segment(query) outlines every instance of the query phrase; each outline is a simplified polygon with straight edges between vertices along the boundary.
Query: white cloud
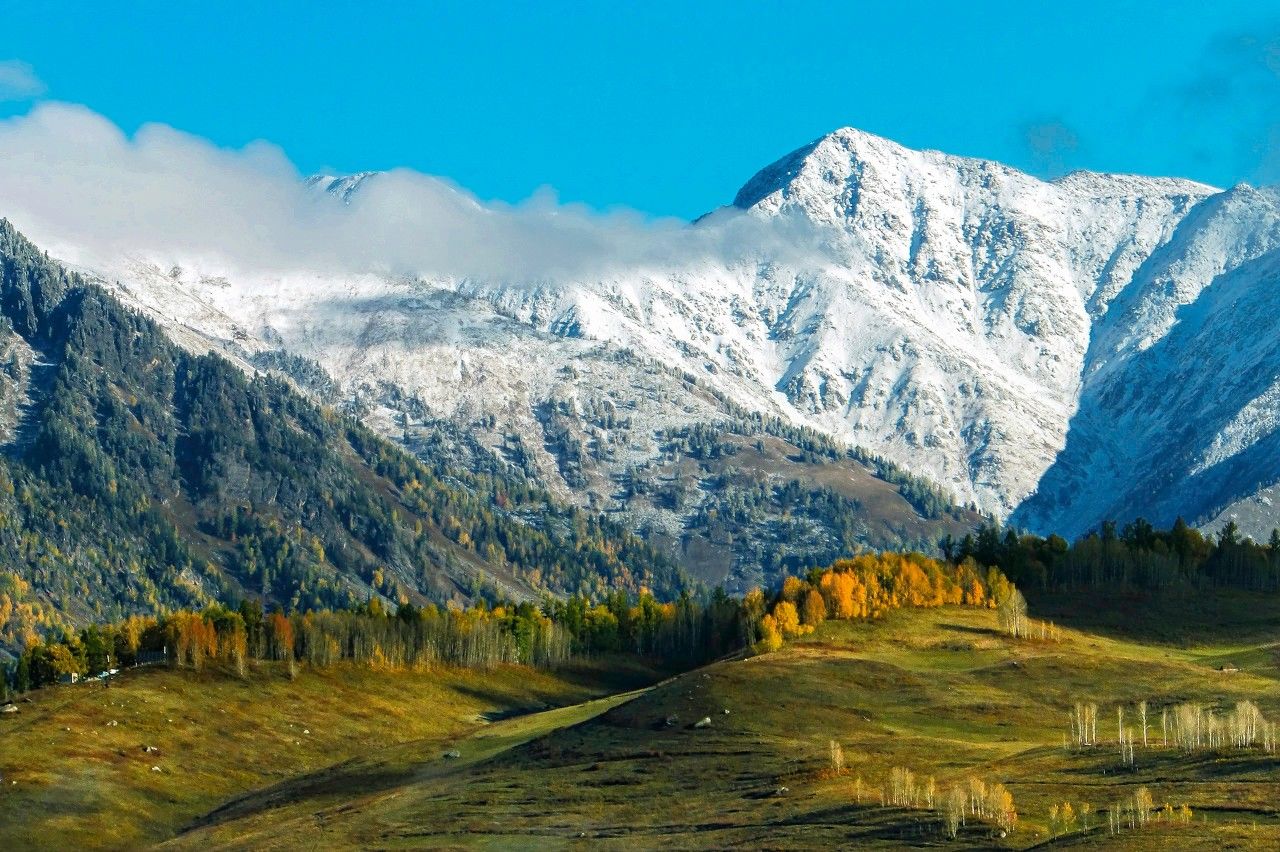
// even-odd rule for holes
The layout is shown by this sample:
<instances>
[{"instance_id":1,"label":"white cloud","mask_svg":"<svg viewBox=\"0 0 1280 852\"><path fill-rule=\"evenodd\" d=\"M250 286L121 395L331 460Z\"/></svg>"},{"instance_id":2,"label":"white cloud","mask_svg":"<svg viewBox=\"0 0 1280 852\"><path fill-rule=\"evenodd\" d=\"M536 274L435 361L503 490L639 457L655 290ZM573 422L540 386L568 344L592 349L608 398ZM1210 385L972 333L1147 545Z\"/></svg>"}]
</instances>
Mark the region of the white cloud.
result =
<instances>
[{"instance_id":1,"label":"white cloud","mask_svg":"<svg viewBox=\"0 0 1280 852\"><path fill-rule=\"evenodd\" d=\"M578 205L561 205L546 191L518 205L484 203L448 181L407 170L392 170L366 183L347 206L306 188L299 172L279 148L261 141L235 151L160 124L145 125L131 138L105 118L81 106L43 102L26 115L0 123L0 211L40 246L69 261L90 265L132 255L160 262L222 264L232 269L310 270L325 273L385 273L526 281L607 275L618 268L654 270L704 261L734 262L794 250L809 240L735 211L721 212L694 225L672 220L653 221L632 212L601 214Z\"/></svg>"},{"instance_id":2,"label":"white cloud","mask_svg":"<svg viewBox=\"0 0 1280 852\"><path fill-rule=\"evenodd\" d=\"M44 84L36 75L31 65L20 60L0 60L0 101L26 100L43 94L46 88Z\"/></svg>"}]
</instances>

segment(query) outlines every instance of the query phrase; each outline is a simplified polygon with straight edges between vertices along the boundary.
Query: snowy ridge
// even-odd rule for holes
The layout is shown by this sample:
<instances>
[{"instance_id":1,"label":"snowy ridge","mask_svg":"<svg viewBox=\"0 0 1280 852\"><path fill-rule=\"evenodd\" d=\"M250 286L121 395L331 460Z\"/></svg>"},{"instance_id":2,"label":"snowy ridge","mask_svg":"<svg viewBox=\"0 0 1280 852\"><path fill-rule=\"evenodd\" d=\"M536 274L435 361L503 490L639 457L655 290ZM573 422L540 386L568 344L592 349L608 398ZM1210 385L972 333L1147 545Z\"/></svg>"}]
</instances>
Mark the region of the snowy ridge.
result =
<instances>
[{"instance_id":1,"label":"snowy ridge","mask_svg":"<svg viewBox=\"0 0 1280 852\"><path fill-rule=\"evenodd\" d=\"M391 389L431 412L467 424L490 423L494 444L505 429L541 447L538 412L550 400L590 398L633 411L635 430L608 470L619 471L659 452L648 433L713 417L716 405L672 376L684 371L738 405L805 425L878 454L949 489L958 499L1022 524L1076 535L1106 517L1213 518L1280 479L1280 296L1277 291L1280 201L1275 192L1244 187L1224 191L1186 180L1078 172L1048 183L997 163L910 149L860 131L844 128L761 169L737 194L733 205L761 222L802 222L823 235L824 249L806 257L764 255L540 282L228 273L194 264L175 275L148 258L125 259L99 272L127 298L191 342L248 352L281 349L317 361L349 398L378 399ZM316 177L311 185L348 203L357 198L372 174ZM547 482L574 499L609 502L609 482L568 485L542 457ZM1278 518L1251 509L1255 534ZM667 371L636 370L647 358Z\"/></svg>"}]
</instances>

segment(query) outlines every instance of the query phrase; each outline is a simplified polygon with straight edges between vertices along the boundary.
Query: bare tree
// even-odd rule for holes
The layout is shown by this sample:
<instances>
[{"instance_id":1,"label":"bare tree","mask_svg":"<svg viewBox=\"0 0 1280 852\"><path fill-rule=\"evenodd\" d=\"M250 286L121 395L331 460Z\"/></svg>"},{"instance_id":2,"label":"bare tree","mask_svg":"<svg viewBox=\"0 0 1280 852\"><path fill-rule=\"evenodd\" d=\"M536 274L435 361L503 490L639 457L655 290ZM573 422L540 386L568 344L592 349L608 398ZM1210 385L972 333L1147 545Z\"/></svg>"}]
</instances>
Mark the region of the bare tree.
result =
<instances>
[{"instance_id":1,"label":"bare tree","mask_svg":"<svg viewBox=\"0 0 1280 852\"><path fill-rule=\"evenodd\" d=\"M998 620L1001 628L1015 638L1026 638L1029 634L1029 626L1027 621L1028 611L1026 600L1018 589L1011 587L1008 593L998 602L997 609Z\"/></svg>"},{"instance_id":2,"label":"bare tree","mask_svg":"<svg viewBox=\"0 0 1280 852\"><path fill-rule=\"evenodd\" d=\"M951 787L948 793L945 805L945 822L949 837L953 839L957 836L959 828L965 823L966 792L957 784Z\"/></svg>"}]
</instances>

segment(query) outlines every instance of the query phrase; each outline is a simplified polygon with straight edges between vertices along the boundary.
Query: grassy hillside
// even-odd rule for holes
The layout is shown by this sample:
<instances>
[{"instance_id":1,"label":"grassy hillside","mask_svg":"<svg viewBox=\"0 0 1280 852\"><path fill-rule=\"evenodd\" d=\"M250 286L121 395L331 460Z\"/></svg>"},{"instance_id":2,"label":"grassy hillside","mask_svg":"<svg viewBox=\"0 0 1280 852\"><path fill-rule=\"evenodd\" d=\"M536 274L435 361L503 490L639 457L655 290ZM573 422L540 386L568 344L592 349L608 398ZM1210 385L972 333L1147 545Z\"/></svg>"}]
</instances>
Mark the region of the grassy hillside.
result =
<instances>
[{"instance_id":1,"label":"grassy hillside","mask_svg":"<svg viewBox=\"0 0 1280 852\"><path fill-rule=\"evenodd\" d=\"M637 848L773 847L946 845L940 813L923 808L881 806L878 791L898 765L936 779L940 791L971 776L1008 785L1021 819L1015 832L1001 839L988 822L970 820L954 841L959 845L1029 848L1051 840L1050 807L1064 801L1093 806L1088 832L1078 817L1057 844L1123 848L1275 848L1280 841L1280 759L1257 748L1185 754L1175 749L1137 746L1133 768L1122 766L1114 741L1115 708L1145 699L1153 703L1197 701L1224 711L1243 698L1255 701L1272 722L1280 718L1280 650L1275 644L1213 644L1179 649L1062 629L1060 641L1013 640L999 633L991 610L951 608L895 611L878 623L827 622L808 638L767 656L722 662L677 678L572 727L555 730L557 717L529 716L508 739L462 741L458 750L473 759L453 762L399 747L366 756L357 766L328 770L319 785L303 780L211 816L173 842L178 847L377 846L517 847L529 845ZM1192 822L1158 821L1111 836L1106 810L1143 786L1157 805L1190 805ZM1067 749L1068 709L1079 700L1099 703L1099 746ZM834 738L843 748L847 771L837 776L830 770L829 741ZM1225 660L1236 663L1239 672L1219 672ZM392 783L369 784L369 778L396 778ZM858 801L857 778L866 790Z\"/></svg>"},{"instance_id":2,"label":"grassy hillside","mask_svg":"<svg viewBox=\"0 0 1280 852\"><path fill-rule=\"evenodd\" d=\"M491 719L559 705L576 705L600 694L622 692L652 679L650 670L617 661L609 666L581 666L550 674L522 667L499 666L487 671L448 669L425 672L383 671L349 665L304 671L292 682L280 667L258 667L243 681L223 672L153 668L127 671L105 689L99 682L34 691L15 713L0 714L0 848L133 848L168 837L184 824L231 797L401 744L423 761L439 755L460 738L486 731Z\"/></svg>"}]
</instances>

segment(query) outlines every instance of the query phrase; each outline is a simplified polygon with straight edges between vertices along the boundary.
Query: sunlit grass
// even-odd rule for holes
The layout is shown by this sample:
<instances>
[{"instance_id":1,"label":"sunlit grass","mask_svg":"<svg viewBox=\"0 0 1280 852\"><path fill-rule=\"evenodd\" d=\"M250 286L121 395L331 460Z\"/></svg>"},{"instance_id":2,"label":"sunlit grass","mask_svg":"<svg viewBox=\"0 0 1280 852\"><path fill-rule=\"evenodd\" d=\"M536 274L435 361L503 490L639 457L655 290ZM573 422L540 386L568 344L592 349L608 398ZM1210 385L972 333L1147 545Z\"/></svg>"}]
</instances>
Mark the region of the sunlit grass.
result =
<instances>
[{"instance_id":1,"label":"sunlit grass","mask_svg":"<svg viewBox=\"0 0 1280 852\"><path fill-rule=\"evenodd\" d=\"M929 810L880 807L878 789L895 765L935 778L940 788L973 775L1007 784L1022 816L1018 830L1003 840L972 821L961 833L960 844L1027 848L1049 840L1049 805L1067 800L1101 810L1145 784L1158 805L1188 803L1197 815L1189 827L1160 824L1110 837L1104 813L1093 813L1087 834L1077 829L1057 843L1156 849L1214 847L1222 838L1251 848L1274 848L1280 837L1274 801L1280 788L1276 759L1258 752L1186 755L1171 749L1138 749L1135 768L1123 770L1110 742L1084 751L1063 748L1068 706L1079 699L1100 704L1099 737L1110 740L1116 702L1197 700L1212 704L1250 697L1273 719L1280 720L1280 699L1271 652L1235 643L1175 648L1063 629L1060 642L1014 641L999 634L990 611L949 608L894 612L878 623L826 623L813 635L774 654L720 664L679 677L576 726L533 715L519 740L543 726L546 734L463 766L420 760L418 776L374 797L329 797L322 811L306 796L183 836L178 845L201 846L214 842L255 849L317 837L332 845L518 847L572 844L628 848L759 847L803 849L821 845L943 845L940 815ZM836 777L828 769L830 739L842 743L847 771ZM1239 659L1242 671L1228 676L1215 670L1224 653ZM414 761L402 751L374 759L406 769ZM692 730L689 724L706 716L712 727ZM863 800L855 798L856 778L863 778Z\"/></svg>"},{"instance_id":2,"label":"sunlit grass","mask_svg":"<svg viewBox=\"0 0 1280 852\"><path fill-rule=\"evenodd\" d=\"M304 671L293 681L275 667L258 668L242 681L224 672L171 671L159 668L126 672L107 689L98 683L39 690L17 712L0 718L0 848L128 847L164 838L189 821L232 796L353 757L377 753L399 742L413 741L419 754L432 753L485 725L478 714L577 703L641 675L624 671L613 681L581 670L560 676L518 667L498 667L487 672L455 669L421 672L386 671L346 665L320 671Z\"/></svg>"}]
</instances>

